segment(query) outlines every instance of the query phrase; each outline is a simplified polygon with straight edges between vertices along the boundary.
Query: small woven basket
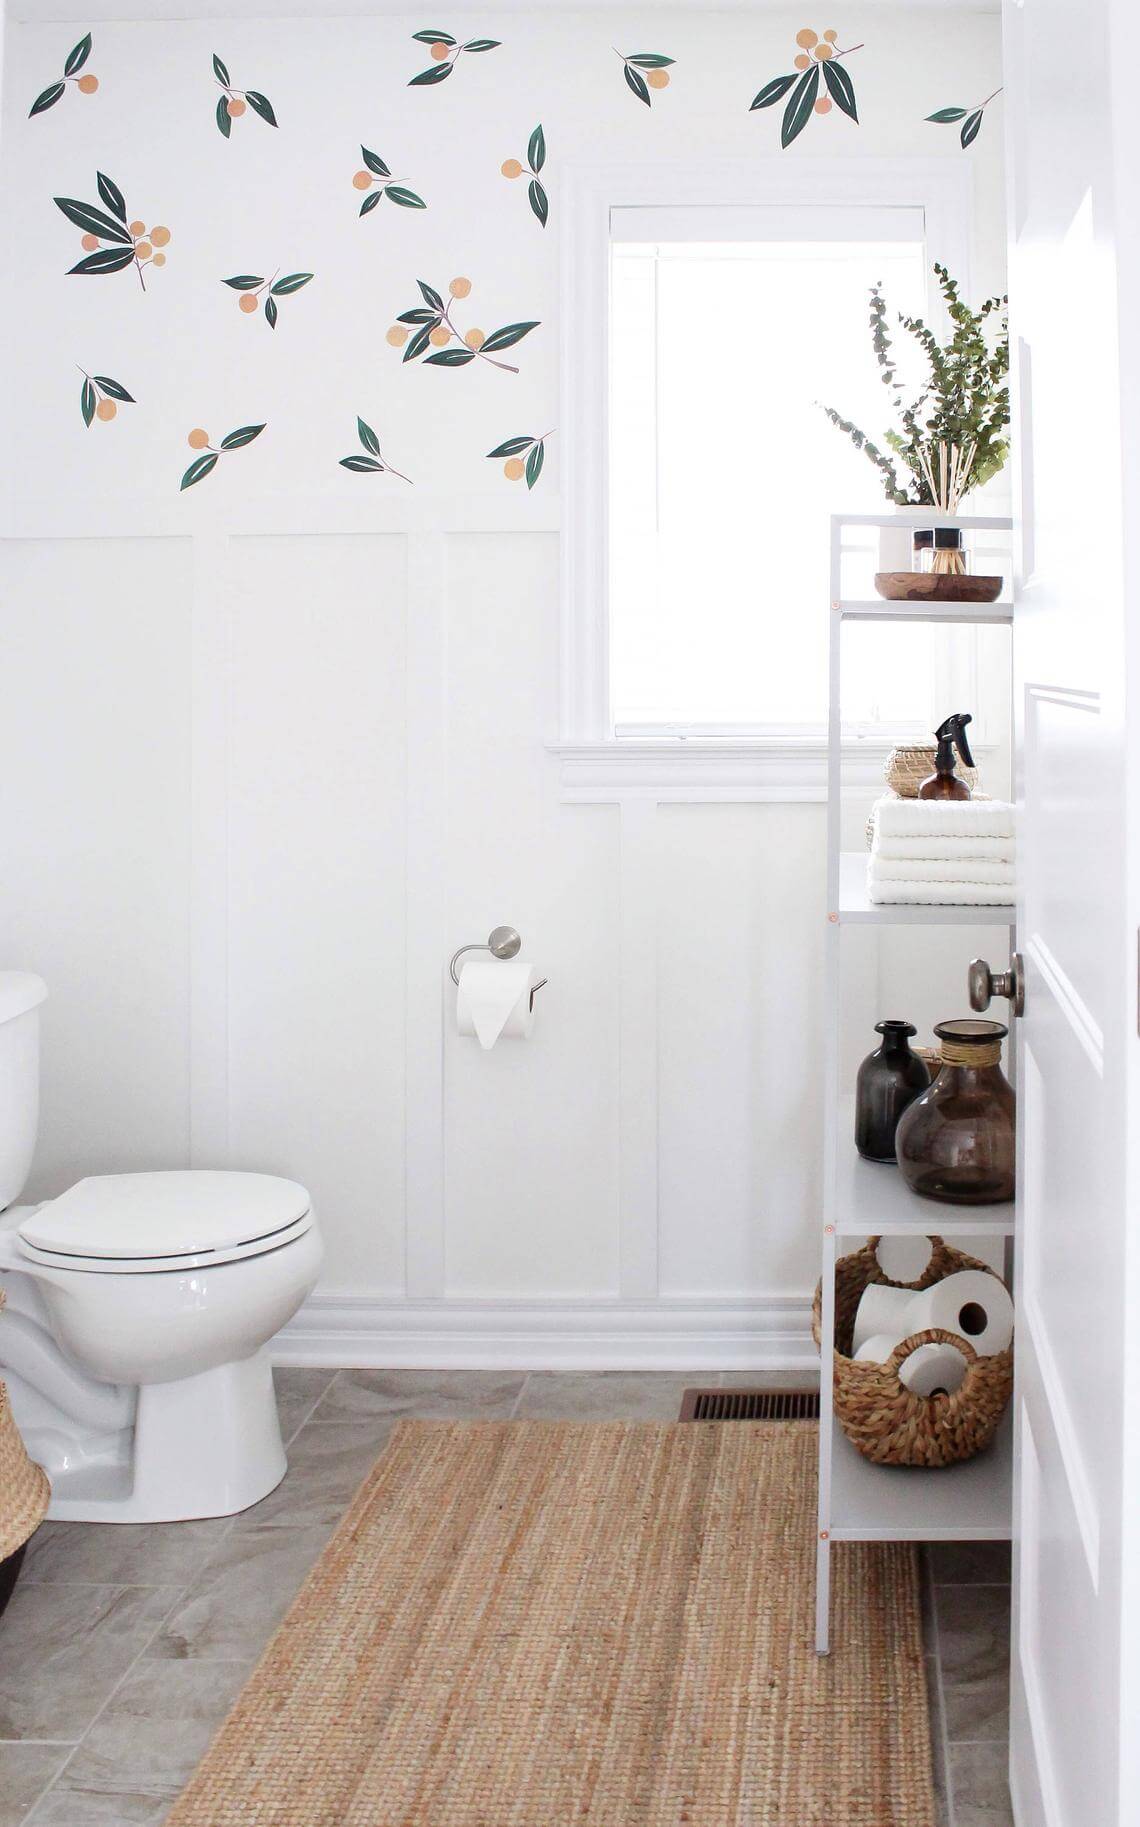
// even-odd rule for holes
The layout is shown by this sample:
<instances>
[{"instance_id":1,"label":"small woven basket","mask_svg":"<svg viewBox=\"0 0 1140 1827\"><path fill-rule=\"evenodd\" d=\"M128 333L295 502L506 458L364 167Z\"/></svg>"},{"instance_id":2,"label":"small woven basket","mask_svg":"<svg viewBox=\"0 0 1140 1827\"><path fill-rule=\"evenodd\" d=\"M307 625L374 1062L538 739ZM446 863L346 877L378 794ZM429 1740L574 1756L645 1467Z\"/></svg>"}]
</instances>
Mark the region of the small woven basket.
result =
<instances>
[{"instance_id":1,"label":"small woven basket","mask_svg":"<svg viewBox=\"0 0 1140 1827\"><path fill-rule=\"evenodd\" d=\"M917 798L919 785L935 771L936 748L932 745L905 745L893 748L887 759L884 769L884 778L889 788L902 798ZM979 777L977 768L959 763L956 771L974 793Z\"/></svg>"},{"instance_id":2,"label":"small woven basket","mask_svg":"<svg viewBox=\"0 0 1140 1827\"><path fill-rule=\"evenodd\" d=\"M50 1497L50 1483L43 1469L31 1461L12 1416L6 1385L0 1380L0 1563L18 1551L41 1524L46 1513ZM0 1289L0 1308L4 1303L4 1294Z\"/></svg>"},{"instance_id":3,"label":"small woven basket","mask_svg":"<svg viewBox=\"0 0 1140 1827\"><path fill-rule=\"evenodd\" d=\"M1013 1347L989 1357L979 1357L967 1339L941 1329L929 1329L903 1340L884 1364L850 1357L855 1314L864 1290L873 1282L921 1290L963 1269L994 1273L988 1266L932 1236L933 1255L922 1277L912 1283L894 1283L882 1272L875 1253L878 1237L836 1263L836 1303L833 1387L835 1412L846 1435L864 1457L884 1465L941 1467L967 1460L989 1446L1012 1394ZM900 1380L898 1370L910 1353L926 1342L947 1342L959 1349L969 1365L964 1380L956 1392L925 1397L912 1393ZM821 1345L822 1282L816 1287L811 1326L817 1346Z\"/></svg>"}]
</instances>

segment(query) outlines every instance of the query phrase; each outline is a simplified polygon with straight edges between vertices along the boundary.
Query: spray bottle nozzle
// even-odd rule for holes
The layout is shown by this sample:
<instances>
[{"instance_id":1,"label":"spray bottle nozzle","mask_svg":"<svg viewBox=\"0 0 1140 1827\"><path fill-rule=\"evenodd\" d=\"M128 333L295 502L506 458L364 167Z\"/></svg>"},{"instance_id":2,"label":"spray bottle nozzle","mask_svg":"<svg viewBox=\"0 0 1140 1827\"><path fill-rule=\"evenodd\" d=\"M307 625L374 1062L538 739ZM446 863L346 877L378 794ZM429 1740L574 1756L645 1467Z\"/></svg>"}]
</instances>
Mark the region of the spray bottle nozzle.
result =
<instances>
[{"instance_id":1,"label":"spray bottle nozzle","mask_svg":"<svg viewBox=\"0 0 1140 1827\"><path fill-rule=\"evenodd\" d=\"M937 765L942 764L944 755L951 769L953 768L953 747L956 747L963 764L972 768L974 763L966 735L965 726L972 721L971 713L955 713L944 721L934 733L940 745L940 751Z\"/></svg>"}]
</instances>

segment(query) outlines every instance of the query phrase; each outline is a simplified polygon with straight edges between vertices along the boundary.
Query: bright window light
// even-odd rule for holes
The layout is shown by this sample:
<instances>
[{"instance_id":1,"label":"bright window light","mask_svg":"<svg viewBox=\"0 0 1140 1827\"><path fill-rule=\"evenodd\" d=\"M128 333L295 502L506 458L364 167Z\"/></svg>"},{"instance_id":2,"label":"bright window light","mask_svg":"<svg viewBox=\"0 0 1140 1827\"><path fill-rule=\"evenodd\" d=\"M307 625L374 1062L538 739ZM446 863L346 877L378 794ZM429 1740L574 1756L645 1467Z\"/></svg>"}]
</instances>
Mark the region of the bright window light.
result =
<instances>
[{"instance_id":1,"label":"bright window light","mask_svg":"<svg viewBox=\"0 0 1140 1827\"><path fill-rule=\"evenodd\" d=\"M868 211L864 239L850 226L860 211L780 211L774 239L650 239L652 211L615 211L611 252L609 591L611 714L616 733L809 734L822 731L826 716L830 513L883 511L884 495L873 467L823 415L820 402L834 405L873 437L890 422L889 400L870 344L867 292L881 280L891 309L926 315L926 256L918 211ZM924 630L865 628L854 643L845 717L855 726L915 725L928 717L937 651ZM868 595L878 533L868 529L852 562ZM896 231L874 234L893 215ZM820 232L825 212L837 233Z\"/></svg>"}]
</instances>

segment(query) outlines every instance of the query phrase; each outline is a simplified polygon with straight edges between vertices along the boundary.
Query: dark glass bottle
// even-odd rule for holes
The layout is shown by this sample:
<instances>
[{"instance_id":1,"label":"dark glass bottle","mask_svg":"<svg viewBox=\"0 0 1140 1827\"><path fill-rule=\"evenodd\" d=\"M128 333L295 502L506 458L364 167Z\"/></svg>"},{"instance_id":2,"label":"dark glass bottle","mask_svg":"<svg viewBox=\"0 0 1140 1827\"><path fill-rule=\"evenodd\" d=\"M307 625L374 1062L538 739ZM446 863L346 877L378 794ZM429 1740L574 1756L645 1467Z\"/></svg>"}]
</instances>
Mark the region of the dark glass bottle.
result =
<instances>
[{"instance_id":1,"label":"dark glass bottle","mask_svg":"<svg viewBox=\"0 0 1140 1827\"><path fill-rule=\"evenodd\" d=\"M909 1041L917 1031L911 1023L892 1019L877 1023L875 1031L883 1037L881 1046L863 1061L857 1075L856 1092L855 1139L859 1154L869 1160L894 1163L896 1130L901 1117L914 1100L930 1085L930 1075L925 1062L910 1051Z\"/></svg>"},{"instance_id":2,"label":"dark glass bottle","mask_svg":"<svg viewBox=\"0 0 1140 1827\"><path fill-rule=\"evenodd\" d=\"M1001 1043L1009 1030L997 1022L968 1018L939 1024L934 1031L941 1044L942 1064L933 1084L910 1105L897 1127L896 1152L901 1173L916 1193L940 1202L968 1205L999 1203L1013 1199L1015 1183L1015 1096L1001 1069Z\"/></svg>"}]
</instances>

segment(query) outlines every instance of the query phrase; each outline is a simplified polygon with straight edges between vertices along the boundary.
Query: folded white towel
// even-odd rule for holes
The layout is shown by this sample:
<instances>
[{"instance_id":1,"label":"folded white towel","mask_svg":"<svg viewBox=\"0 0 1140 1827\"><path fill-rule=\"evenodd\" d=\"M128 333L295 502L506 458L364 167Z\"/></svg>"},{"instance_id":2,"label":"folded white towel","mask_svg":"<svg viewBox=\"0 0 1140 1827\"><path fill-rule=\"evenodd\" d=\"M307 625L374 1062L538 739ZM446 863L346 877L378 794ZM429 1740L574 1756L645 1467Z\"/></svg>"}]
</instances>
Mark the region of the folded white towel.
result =
<instances>
[{"instance_id":1,"label":"folded white towel","mask_svg":"<svg viewBox=\"0 0 1140 1827\"><path fill-rule=\"evenodd\" d=\"M914 836L884 837L876 829L872 842L872 856L897 860L917 859L922 860L938 859L953 862L971 860L1013 864L1016 853L1016 840L1012 837L989 837L970 834L949 834L944 837L932 834Z\"/></svg>"},{"instance_id":2,"label":"folded white towel","mask_svg":"<svg viewBox=\"0 0 1140 1827\"><path fill-rule=\"evenodd\" d=\"M868 874L868 900L875 905L955 905L1006 908L1014 902L1014 893L1011 887L974 883L942 884L914 879L907 881L885 881L872 877Z\"/></svg>"},{"instance_id":3,"label":"folded white towel","mask_svg":"<svg viewBox=\"0 0 1140 1827\"><path fill-rule=\"evenodd\" d=\"M995 800L962 801L905 799L889 794L877 800L873 809L876 833L881 838L971 836L975 837L1010 838L1014 836L1014 808L1011 803Z\"/></svg>"},{"instance_id":4,"label":"folded white towel","mask_svg":"<svg viewBox=\"0 0 1140 1827\"><path fill-rule=\"evenodd\" d=\"M881 852L873 852L869 867L869 880L888 882L970 883L1004 886L1012 890L1015 884L1015 871L1012 861L988 861L972 857L950 860L939 858L911 858L897 859L883 856Z\"/></svg>"}]
</instances>

